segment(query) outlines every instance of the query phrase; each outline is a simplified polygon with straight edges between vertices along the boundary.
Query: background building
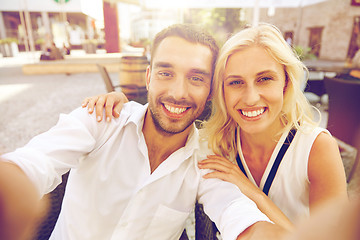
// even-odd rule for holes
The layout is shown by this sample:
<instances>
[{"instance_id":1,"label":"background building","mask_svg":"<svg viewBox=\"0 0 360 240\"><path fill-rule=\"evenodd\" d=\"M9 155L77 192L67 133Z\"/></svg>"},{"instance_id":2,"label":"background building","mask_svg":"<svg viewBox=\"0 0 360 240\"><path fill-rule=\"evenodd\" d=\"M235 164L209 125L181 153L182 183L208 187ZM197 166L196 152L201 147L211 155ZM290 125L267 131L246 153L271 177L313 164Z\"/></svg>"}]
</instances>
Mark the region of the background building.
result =
<instances>
[{"instance_id":1,"label":"background building","mask_svg":"<svg viewBox=\"0 0 360 240\"><path fill-rule=\"evenodd\" d=\"M267 0L204 0L192 1L188 0L178 1L152 0L14 0L0 2L0 43L6 39L6 41L16 40L20 51L31 50L39 50L53 41L59 47L69 45L73 49L82 48L90 52L95 52L94 46L100 48L105 47L108 52L123 52L122 46L130 45L146 47L158 31L171 24L181 22L191 22L208 26L209 20L192 16L201 9L209 12L213 9L232 9L231 14L225 14L224 20L214 19L215 15L211 15L210 24L217 24L212 33L221 37L220 43L227 39L230 31L237 31L246 24L251 24L255 22L267 22L275 24L283 33L285 38L295 47L307 50L319 59L338 61L345 61L354 57L359 48L360 40L360 0ZM221 20L228 25L232 22L234 26L221 28ZM238 14L233 13L238 10Z\"/></svg>"},{"instance_id":2,"label":"background building","mask_svg":"<svg viewBox=\"0 0 360 240\"><path fill-rule=\"evenodd\" d=\"M312 5L306 6L300 8L280 8L276 9L272 16L267 9L261 9L260 17L260 21L270 22L276 25L284 33L285 37L292 37L292 44L311 48L311 52L320 59L340 61L344 61L348 58L352 58L359 47L356 40L359 35L360 3L356 4L356 0L329 0Z\"/></svg>"},{"instance_id":3,"label":"background building","mask_svg":"<svg viewBox=\"0 0 360 240\"><path fill-rule=\"evenodd\" d=\"M94 0L90 1L82 0L14 0L10 1L2 1L0 4L0 39L17 40L19 49L21 51L27 48L31 50L39 50L44 46L48 45L54 42L57 47L61 47L65 44L74 48L81 48L84 43L88 40L96 39L100 41L103 37L100 31L103 22L102 7L102 0Z\"/></svg>"}]
</instances>

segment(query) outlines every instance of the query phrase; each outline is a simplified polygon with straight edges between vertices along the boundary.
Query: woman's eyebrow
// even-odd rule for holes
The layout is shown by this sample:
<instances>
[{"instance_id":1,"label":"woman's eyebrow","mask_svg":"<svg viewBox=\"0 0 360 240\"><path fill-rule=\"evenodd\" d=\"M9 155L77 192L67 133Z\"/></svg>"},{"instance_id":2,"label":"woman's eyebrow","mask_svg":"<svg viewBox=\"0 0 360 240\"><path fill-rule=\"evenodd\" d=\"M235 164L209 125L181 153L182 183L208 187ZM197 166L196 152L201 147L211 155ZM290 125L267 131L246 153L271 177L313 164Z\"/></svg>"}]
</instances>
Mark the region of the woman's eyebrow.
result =
<instances>
[{"instance_id":1,"label":"woman's eyebrow","mask_svg":"<svg viewBox=\"0 0 360 240\"><path fill-rule=\"evenodd\" d=\"M277 72L272 70L266 70L259 72L255 75L258 76L265 74L270 74L275 75L273 74L277 75Z\"/></svg>"},{"instance_id":2,"label":"woman's eyebrow","mask_svg":"<svg viewBox=\"0 0 360 240\"><path fill-rule=\"evenodd\" d=\"M229 75L227 76L226 76L224 80L233 79L242 79L242 76L240 75Z\"/></svg>"}]
</instances>

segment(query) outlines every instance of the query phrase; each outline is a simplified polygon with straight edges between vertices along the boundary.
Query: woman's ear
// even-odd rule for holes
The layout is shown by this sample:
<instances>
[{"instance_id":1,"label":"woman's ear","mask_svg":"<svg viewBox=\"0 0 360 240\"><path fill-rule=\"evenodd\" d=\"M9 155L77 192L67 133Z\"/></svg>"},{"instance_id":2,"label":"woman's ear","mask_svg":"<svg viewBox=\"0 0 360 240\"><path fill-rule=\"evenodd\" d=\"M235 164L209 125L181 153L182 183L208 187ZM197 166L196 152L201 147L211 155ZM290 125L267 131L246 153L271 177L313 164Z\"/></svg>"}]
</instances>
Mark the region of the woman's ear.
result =
<instances>
[{"instance_id":1,"label":"woman's ear","mask_svg":"<svg viewBox=\"0 0 360 240\"><path fill-rule=\"evenodd\" d=\"M288 85L289 79L287 72L285 70L285 84L283 89L283 93L285 93L286 90Z\"/></svg>"}]
</instances>

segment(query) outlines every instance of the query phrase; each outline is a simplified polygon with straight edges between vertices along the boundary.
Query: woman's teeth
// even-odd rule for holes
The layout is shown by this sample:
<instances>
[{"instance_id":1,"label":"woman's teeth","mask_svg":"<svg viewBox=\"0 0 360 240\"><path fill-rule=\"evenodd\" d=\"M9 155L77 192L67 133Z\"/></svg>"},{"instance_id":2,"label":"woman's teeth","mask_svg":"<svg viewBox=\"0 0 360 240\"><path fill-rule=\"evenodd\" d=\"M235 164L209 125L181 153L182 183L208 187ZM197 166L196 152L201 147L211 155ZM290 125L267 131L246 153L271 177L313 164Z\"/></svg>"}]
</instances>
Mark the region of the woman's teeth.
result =
<instances>
[{"instance_id":1,"label":"woman's teeth","mask_svg":"<svg viewBox=\"0 0 360 240\"><path fill-rule=\"evenodd\" d=\"M177 114L180 114L187 110L187 108L185 107L175 107L164 104L165 107L169 112Z\"/></svg>"},{"instance_id":2,"label":"woman's teeth","mask_svg":"<svg viewBox=\"0 0 360 240\"><path fill-rule=\"evenodd\" d=\"M262 108L262 109L251 111L245 111L241 110L241 112L244 116L249 117L255 117L261 115L265 110L265 108Z\"/></svg>"}]
</instances>

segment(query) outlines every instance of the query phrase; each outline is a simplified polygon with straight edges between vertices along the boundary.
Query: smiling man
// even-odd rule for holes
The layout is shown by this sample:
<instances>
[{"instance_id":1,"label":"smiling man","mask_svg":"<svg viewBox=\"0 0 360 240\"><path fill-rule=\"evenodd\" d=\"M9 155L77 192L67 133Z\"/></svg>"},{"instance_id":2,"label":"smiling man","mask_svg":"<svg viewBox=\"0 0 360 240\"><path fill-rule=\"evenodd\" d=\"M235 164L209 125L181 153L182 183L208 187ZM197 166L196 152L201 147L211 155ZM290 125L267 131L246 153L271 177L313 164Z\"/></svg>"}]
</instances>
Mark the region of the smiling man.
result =
<instances>
[{"instance_id":1,"label":"smiling man","mask_svg":"<svg viewBox=\"0 0 360 240\"><path fill-rule=\"evenodd\" d=\"M185 144L194 122L201 114L209 97L211 85L212 67L214 61L214 57L217 53L213 53L209 47L203 44L190 42L177 36L171 36L162 40L154 50L155 54L150 66L147 69L146 75L148 90L148 99L149 104L144 123L143 131L147 145L151 170L153 172L160 163L166 159L174 152ZM193 54L198 57L189 57Z\"/></svg>"},{"instance_id":2,"label":"smiling man","mask_svg":"<svg viewBox=\"0 0 360 240\"><path fill-rule=\"evenodd\" d=\"M48 131L34 138L24 147L2 156L3 161L0 167L13 177L8 181L20 180L16 192L30 195L28 190L34 188L40 197L53 189L61 182L61 175L70 170L70 173L60 215L50 239L179 239L184 227L186 219L194 207L196 200L203 204L206 212L217 225L224 239L249 238L257 235L282 232L275 225L270 223L267 217L258 210L255 204L242 194L235 185L218 179L205 179L201 177L208 171L198 169L197 163L208 155L207 144L201 144L194 121L202 113L211 93L212 79L218 48L213 38L193 26L183 25L173 25L159 33L154 40L151 63L146 72L149 104L143 106L133 102L125 104L119 118L109 123L97 123L95 114L90 116L85 109L80 108L67 115L61 115L58 124ZM0 196L8 196L9 192L1 187ZM6 179L0 179L2 185L6 185ZM8 216L0 216L6 222Z\"/></svg>"}]
</instances>

